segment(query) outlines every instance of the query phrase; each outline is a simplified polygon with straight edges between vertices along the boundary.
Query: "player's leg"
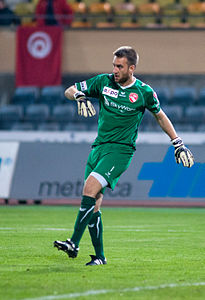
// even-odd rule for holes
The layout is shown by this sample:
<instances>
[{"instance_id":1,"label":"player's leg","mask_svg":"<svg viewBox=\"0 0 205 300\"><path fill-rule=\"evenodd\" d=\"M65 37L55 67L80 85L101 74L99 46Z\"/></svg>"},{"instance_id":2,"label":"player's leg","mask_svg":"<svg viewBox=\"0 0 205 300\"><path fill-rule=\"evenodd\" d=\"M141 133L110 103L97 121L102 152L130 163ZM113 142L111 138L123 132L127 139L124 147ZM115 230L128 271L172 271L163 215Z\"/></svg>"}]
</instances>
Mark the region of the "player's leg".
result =
<instances>
[{"instance_id":1,"label":"player's leg","mask_svg":"<svg viewBox=\"0 0 205 300\"><path fill-rule=\"evenodd\" d=\"M96 199L97 195L100 191L102 188L102 184L96 178L91 175L89 175L84 185L81 206L75 223L73 235L72 234L71 241L75 243L74 244L78 246L83 234L85 229L89 222L92 217L96 203Z\"/></svg>"},{"instance_id":2,"label":"player's leg","mask_svg":"<svg viewBox=\"0 0 205 300\"><path fill-rule=\"evenodd\" d=\"M93 265L106 264L106 260L104 255L103 242L103 227L100 209L103 197L103 193L99 193L96 198L96 205L91 219L88 225L89 232L91 237L92 243L95 250L95 255L90 255L92 260L85 265Z\"/></svg>"},{"instance_id":3,"label":"player's leg","mask_svg":"<svg viewBox=\"0 0 205 300\"><path fill-rule=\"evenodd\" d=\"M79 244L86 227L88 224L93 214L94 208L96 204L96 197L102 188L102 184L94 177L90 175L87 179L84 185L81 206L78 213L75 224L74 229L73 235L72 235L71 239L67 239L66 241L56 241L54 242L54 246L61 250L65 252L69 255L69 257L75 258L77 256L79 248Z\"/></svg>"}]
</instances>

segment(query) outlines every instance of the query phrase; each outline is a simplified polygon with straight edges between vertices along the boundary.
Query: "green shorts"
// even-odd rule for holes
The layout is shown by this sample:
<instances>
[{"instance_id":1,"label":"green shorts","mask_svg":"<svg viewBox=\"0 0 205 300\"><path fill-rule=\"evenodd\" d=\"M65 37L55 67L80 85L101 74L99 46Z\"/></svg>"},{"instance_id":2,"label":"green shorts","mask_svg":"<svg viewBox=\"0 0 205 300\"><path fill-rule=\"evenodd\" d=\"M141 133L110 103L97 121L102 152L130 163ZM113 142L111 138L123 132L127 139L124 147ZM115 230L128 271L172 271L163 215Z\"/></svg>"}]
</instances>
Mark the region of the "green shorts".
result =
<instances>
[{"instance_id":1,"label":"green shorts","mask_svg":"<svg viewBox=\"0 0 205 300\"><path fill-rule=\"evenodd\" d=\"M107 144L102 144L93 148L89 155L85 171L85 181L91 172L95 172L99 174L108 182L108 186L113 190L119 179L122 173L127 169L131 162L135 150L130 146L111 143L105 143ZM100 191L104 193L105 188Z\"/></svg>"}]
</instances>

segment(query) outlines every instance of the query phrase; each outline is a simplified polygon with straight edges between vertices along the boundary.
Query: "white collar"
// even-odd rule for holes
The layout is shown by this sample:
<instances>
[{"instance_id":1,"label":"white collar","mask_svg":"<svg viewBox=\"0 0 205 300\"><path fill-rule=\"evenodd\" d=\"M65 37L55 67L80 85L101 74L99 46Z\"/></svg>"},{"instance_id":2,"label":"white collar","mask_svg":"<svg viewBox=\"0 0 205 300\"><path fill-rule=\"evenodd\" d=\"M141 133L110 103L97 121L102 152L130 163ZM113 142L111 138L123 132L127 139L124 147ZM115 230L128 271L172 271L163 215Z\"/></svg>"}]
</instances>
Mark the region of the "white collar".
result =
<instances>
[{"instance_id":1,"label":"white collar","mask_svg":"<svg viewBox=\"0 0 205 300\"><path fill-rule=\"evenodd\" d=\"M126 89L130 87L135 84L136 80L135 76L134 79L134 81L130 84L126 86L122 86L118 83L117 83L122 89Z\"/></svg>"}]
</instances>

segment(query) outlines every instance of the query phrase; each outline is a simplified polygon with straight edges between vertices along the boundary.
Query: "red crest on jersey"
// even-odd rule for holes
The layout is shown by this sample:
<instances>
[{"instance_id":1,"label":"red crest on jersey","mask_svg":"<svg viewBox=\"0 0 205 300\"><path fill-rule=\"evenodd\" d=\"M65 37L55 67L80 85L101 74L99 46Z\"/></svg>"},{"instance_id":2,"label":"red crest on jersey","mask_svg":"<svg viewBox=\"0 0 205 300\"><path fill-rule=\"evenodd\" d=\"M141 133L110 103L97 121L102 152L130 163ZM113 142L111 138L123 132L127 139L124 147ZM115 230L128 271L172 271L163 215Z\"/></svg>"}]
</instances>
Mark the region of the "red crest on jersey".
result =
<instances>
[{"instance_id":1,"label":"red crest on jersey","mask_svg":"<svg viewBox=\"0 0 205 300\"><path fill-rule=\"evenodd\" d=\"M134 93L130 93L129 96L130 103L131 101L132 103L136 102L138 98L138 94Z\"/></svg>"},{"instance_id":2,"label":"red crest on jersey","mask_svg":"<svg viewBox=\"0 0 205 300\"><path fill-rule=\"evenodd\" d=\"M158 97L156 92L153 92L153 94L154 98L158 100Z\"/></svg>"}]
</instances>

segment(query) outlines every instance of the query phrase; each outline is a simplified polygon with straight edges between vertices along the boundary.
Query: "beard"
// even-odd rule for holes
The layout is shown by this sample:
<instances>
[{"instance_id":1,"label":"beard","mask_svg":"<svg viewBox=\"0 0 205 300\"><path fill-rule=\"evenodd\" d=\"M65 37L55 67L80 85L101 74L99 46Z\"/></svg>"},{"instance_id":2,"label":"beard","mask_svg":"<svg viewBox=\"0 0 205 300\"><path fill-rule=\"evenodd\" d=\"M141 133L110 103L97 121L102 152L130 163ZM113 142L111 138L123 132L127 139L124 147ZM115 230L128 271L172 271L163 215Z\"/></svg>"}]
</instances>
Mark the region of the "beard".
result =
<instances>
[{"instance_id":1,"label":"beard","mask_svg":"<svg viewBox=\"0 0 205 300\"><path fill-rule=\"evenodd\" d=\"M128 74L124 74L120 79L118 76L116 80L115 75L114 76L115 82L120 83L118 84L122 84L128 81L130 77L129 76Z\"/></svg>"}]
</instances>

